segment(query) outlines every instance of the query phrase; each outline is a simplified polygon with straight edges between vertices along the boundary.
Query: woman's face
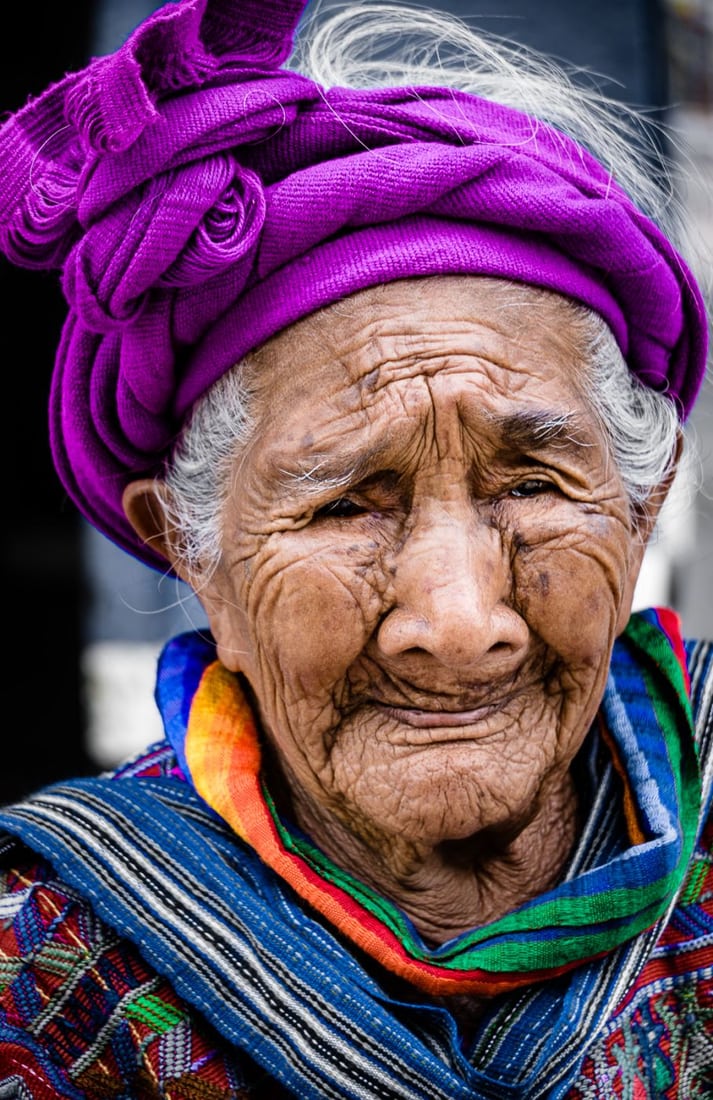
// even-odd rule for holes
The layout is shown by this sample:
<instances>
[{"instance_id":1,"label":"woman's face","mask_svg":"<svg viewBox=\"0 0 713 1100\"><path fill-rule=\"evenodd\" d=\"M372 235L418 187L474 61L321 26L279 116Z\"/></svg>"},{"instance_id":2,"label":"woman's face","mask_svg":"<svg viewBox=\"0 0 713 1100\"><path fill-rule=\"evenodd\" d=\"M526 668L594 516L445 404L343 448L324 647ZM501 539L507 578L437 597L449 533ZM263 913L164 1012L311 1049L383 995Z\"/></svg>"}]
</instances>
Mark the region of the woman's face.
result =
<instances>
[{"instance_id":1,"label":"woman's face","mask_svg":"<svg viewBox=\"0 0 713 1100\"><path fill-rule=\"evenodd\" d=\"M301 822L337 821L372 847L395 839L425 845L467 838L485 829L516 829L531 818L543 790L566 774L601 701L613 640L626 624L643 549L605 439L582 394L583 363L574 316L560 298L483 279L452 277L436 280L406 280L361 293L278 334L260 353L256 441L239 458L224 515L223 563L203 594L223 663L247 676Z\"/></svg>"}]
</instances>

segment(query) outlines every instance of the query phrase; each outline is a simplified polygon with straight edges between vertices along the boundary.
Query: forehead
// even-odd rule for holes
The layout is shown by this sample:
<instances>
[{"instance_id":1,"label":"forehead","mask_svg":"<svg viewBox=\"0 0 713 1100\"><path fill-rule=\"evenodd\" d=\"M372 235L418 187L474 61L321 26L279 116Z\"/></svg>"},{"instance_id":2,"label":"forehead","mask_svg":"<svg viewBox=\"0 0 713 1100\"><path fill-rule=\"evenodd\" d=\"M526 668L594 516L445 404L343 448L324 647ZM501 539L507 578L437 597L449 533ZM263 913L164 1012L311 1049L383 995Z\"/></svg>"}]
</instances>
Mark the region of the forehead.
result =
<instances>
[{"instance_id":1,"label":"forehead","mask_svg":"<svg viewBox=\"0 0 713 1100\"><path fill-rule=\"evenodd\" d=\"M539 408L577 414L587 411L584 399L585 351L581 315L559 295L490 278L449 276L441 278L403 280L362 291L299 322L267 343L256 356L257 411L263 430L278 422L283 429L306 419L316 428L335 414L365 412L386 406L395 394L399 403L414 398L414 414L422 402L424 381L445 400L505 415L521 411L523 403L535 413Z\"/></svg>"}]
</instances>

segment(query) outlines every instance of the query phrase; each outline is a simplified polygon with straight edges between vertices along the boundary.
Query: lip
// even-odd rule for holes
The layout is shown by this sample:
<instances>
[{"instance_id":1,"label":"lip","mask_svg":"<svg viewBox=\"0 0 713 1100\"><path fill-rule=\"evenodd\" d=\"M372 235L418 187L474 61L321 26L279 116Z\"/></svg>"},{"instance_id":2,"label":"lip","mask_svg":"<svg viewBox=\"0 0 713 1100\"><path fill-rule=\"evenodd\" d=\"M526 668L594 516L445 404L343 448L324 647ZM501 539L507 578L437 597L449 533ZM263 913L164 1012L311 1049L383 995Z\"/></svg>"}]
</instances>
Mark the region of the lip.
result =
<instances>
[{"instance_id":1,"label":"lip","mask_svg":"<svg viewBox=\"0 0 713 1100\"><path fill-rule=\"evenodd\" d=\"M396 720L420 729L432 728L465 727L481 721L493 715L500 707L493 704L483 705L467 710L450 711L403 707L377 703L378 708L386 712Z\"/></svg>"}]
</instances>

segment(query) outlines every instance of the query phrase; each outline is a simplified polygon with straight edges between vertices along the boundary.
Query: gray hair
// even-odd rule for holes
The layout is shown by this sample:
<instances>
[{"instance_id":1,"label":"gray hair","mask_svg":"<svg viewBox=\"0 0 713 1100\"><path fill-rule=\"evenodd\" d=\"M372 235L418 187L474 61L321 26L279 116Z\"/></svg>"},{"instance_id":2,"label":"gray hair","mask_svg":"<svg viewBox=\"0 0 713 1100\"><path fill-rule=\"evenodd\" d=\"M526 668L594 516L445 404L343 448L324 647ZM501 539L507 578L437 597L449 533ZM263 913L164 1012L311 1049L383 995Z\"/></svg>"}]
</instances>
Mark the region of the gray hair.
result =
<instances>
[{"instance_id":1,"label":"gray hair","mask_svg":"<svg viewBox=\"0 0 713 1100\"><path fill-rule=\"evenodd\" d=\"M473 31L465 22L446 14L398 4L362 3L336 6L322 2L302 24L289 66L326 86L437 85L457 88L519 109L558 128L589 149L683 253L690 249L671 177L664 176L654 124L632 110L579 83L549 59L514 43ZM166 470L166 517L190 575L215 569L221 558L223 506L239 474L240 459L246 456L255 427L251 404L256 373L250 356L217 381L197 402ZM634 513L644 507L648 496L671 469L677 447L679 424L673 402L639 383L629 370L606 322L585 307L571 303L582 324L582 348L589 367L583 380L588 400L609 438L611 451ZM656 174L651 169L652 158L658 162Z\"/></svg>"}]
</instances>

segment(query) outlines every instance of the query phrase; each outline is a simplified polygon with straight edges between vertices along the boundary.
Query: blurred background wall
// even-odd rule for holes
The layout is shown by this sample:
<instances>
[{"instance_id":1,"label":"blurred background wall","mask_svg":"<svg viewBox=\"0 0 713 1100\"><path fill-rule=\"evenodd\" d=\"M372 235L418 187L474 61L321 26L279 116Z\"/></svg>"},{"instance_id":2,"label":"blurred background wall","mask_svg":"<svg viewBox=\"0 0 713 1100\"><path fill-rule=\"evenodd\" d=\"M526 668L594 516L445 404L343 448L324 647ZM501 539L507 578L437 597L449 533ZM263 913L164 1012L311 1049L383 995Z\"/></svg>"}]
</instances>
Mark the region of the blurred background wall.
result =
<instances>
[{"instance_id":1,"label":"blurred background wall","mask_svg":"<svg viewBox=\"0 0 713 1100\"><path fill-rule=\"evenodd\" d=\"M79 666L83 612L83 568L77 517L65 501L50 460L47 442L47 395L55 345L65 311L56 278L10 267L0 262L0 296L3 337L3 374L10 395L3 407L3 501L5 512L3 547L5 608L3 676L5 717L0 752L0 801L62 775L82 773L94 767L86 746ZM89 45L90 0L76 0L70 5L48 5L40 17L31 4L6 4L0 41L0 111L18 109L30 94L39 94L48 82L85 63Z\"/></svg>"},{"instance_id":2,"label":"blurred background wall","mask_svg":"<svg viewBox=\"0 0 713 1100\"><path fill-rule=\"evenodd\" d=\"M173 633L205 622L199 605L185 588L132 561L79 518L56 482L47 447L46 402L54 348L64 314L55 278L16 270L2 262L0 272L6 339L6 369L12 380L6 463L10 508L4 547L10 604L7 685L19 718L6 721L0 764L0 802L12 800L46 782L108 768L161 734L152 696L155 659L162 643ZM597 5L577 5L568 0L500 0L497 16L474 0L435 0L433 6L452 11L479 29L527 44L582 69L582 79L594 80L611 97L643 109L672 126L680 135L663 152L688 173L679 186L689 214L692 237L700 249L700 274L704 279L713 267L713 0L598 0ZM713 635L713 402L710 385L693 417L691 432L700 441L701 465L680 475L646 559L636 605L665 602L678 608L688 634ZM28 6L12 6L0 46L0 108L11 111L51 81L118 46L139 20L161 4L156 0L79 0L42 12L42 35L36 35L37 14Z\"/></svg>"}]
</instances>

